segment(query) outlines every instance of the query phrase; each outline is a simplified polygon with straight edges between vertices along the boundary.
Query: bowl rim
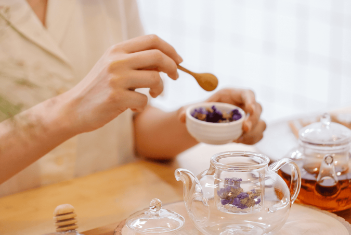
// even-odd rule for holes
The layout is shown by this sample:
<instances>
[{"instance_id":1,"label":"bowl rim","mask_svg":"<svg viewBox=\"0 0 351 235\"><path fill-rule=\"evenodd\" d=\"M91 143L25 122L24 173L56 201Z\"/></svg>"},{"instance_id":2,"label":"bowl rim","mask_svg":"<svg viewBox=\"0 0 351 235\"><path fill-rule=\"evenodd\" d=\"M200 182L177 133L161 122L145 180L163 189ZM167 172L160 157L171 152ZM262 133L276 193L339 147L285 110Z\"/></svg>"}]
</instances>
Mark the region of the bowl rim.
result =
<instances>
[{"instance_id":1,"label":"bowl rim","mask_svg":"<svg viewBox=\"0 0 351 235\"><path fill-rule=\"evenodd\" d=\"M214 126L219 126L217 125L224 126L233 125L237 125L243 122L246 116L246 114L244 111L244 110L237 106L232 104L220 102L202 102L200 103L194 104L190 106L186 109L186 117L195 122L203 125ZM216 106L230 106L230 107L238 109L239 111L242 115L242 117L238 120L227 123L215 123L203 121L197 119L190 114L190 110L197 108L204 107L205 104L207 107L215 105Z\"/></svg>"}]
</instances>

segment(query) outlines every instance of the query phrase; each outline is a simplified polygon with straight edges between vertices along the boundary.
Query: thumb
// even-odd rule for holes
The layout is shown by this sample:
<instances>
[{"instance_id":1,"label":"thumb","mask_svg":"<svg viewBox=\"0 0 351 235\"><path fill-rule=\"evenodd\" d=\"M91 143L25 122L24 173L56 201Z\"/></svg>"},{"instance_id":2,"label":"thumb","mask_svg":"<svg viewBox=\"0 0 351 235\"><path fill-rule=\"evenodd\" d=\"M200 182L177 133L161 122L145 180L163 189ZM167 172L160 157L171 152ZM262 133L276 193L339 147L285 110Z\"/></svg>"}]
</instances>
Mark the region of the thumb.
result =
<instances>
[{"instance_id":1,"label":"thumb","mask_svg":"<svg viewBox=\"0 0 351 235\"><path fill-rule=\"evenodd\" d=\"M187 122L186 121L186 109L183 107L179 109L178 112L178 120L183 123Z\"/></svg>"},{"instance_id":2,"label":"thumb","mask_svg":"<svg viewBox=\"0 0 351 235\"><path fill-rule=\"evenodd\" d=\"M247 118L243 123L243 128L244 132L248 132L251 131L252 127L252 122Z\"/></svg>"}]
</instances>

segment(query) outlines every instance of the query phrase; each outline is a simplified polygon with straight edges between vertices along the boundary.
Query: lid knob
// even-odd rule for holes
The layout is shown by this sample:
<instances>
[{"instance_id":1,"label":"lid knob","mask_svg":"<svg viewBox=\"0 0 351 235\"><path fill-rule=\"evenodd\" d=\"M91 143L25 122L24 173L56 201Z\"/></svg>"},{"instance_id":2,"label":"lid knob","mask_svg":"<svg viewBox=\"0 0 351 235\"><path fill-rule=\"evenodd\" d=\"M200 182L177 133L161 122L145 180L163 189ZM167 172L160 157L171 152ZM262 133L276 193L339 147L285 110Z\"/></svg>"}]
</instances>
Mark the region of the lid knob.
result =
<instances>
[{"instance_id":1,"label":"lid knob","mask_svg":"<svg viewBox=\"0 0 351 235\"><path fill-rule=\"evenodd\" d=\"M162 203L161 200L160 200L156 198L155 198L151 200L149 208L150 210L150 212L154 212L155 214L159 212L162 207Z\"/></svg>"},{"instance_id":2,"label":"lid knob","mask_svg":"<svg viewBox=\"0 0 351 235\"><path fill-rule=\"evenodd\" d=\"M328 128L331 122L331 119L329 114L328 113L324 113L321 117L321 122L323 127Z\"/></svg>"}]
</instances>

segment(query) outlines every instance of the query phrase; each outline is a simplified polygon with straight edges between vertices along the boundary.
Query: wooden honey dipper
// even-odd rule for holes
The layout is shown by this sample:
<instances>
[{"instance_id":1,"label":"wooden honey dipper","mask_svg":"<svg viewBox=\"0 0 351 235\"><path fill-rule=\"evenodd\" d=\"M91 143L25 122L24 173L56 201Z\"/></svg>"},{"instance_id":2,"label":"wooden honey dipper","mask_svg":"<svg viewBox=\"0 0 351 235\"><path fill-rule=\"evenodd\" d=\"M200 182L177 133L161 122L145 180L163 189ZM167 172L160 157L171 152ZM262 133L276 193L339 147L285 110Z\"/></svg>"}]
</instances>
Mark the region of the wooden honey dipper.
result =
<instances>
[{"instance_id":1,"label":"wooden honey dipper","mask_svg":"<svg viewBox=\"0 0 351 235\"><path fill-rule=\"evenodd\" d=\"M78 228L77 223L76 216L77 216L74 211L74 207L72 205L68 204L64 204L57 206L54 212L54 219L56 227L56 232L64 232L74 230Z\"/></svg>"}]
</instances>

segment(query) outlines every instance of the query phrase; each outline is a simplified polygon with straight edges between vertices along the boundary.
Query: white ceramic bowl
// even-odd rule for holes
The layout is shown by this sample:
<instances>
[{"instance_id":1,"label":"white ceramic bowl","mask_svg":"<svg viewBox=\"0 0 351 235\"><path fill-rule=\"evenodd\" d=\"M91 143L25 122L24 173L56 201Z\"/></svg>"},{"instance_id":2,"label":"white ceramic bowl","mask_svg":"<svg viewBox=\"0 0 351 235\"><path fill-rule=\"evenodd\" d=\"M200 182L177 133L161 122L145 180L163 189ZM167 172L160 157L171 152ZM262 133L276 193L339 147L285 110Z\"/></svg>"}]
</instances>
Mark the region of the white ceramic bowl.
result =
<instances>
[{"instance_id":1,"label":"white ceramic bowl","mask_svg":"<svg viewBox=\"0 0 351 235\"><path fill-rule=\"evenodd\" d=\"M209 144L218 145L229 143L239 138L242 134L242 128L243 122L245 118L245 112L237 106L225 103L213 102L204 102L206 103L201 103L188 107L186 111L186 126L189 133L197 140L201 142ZM199 120L193 117L191 114L194 110L201 107L205 109L214 106L222 112L229 112L234 109L238 109L242 116L239 120L227 123L212 123Z\"/></svg>"}]
</instances>

